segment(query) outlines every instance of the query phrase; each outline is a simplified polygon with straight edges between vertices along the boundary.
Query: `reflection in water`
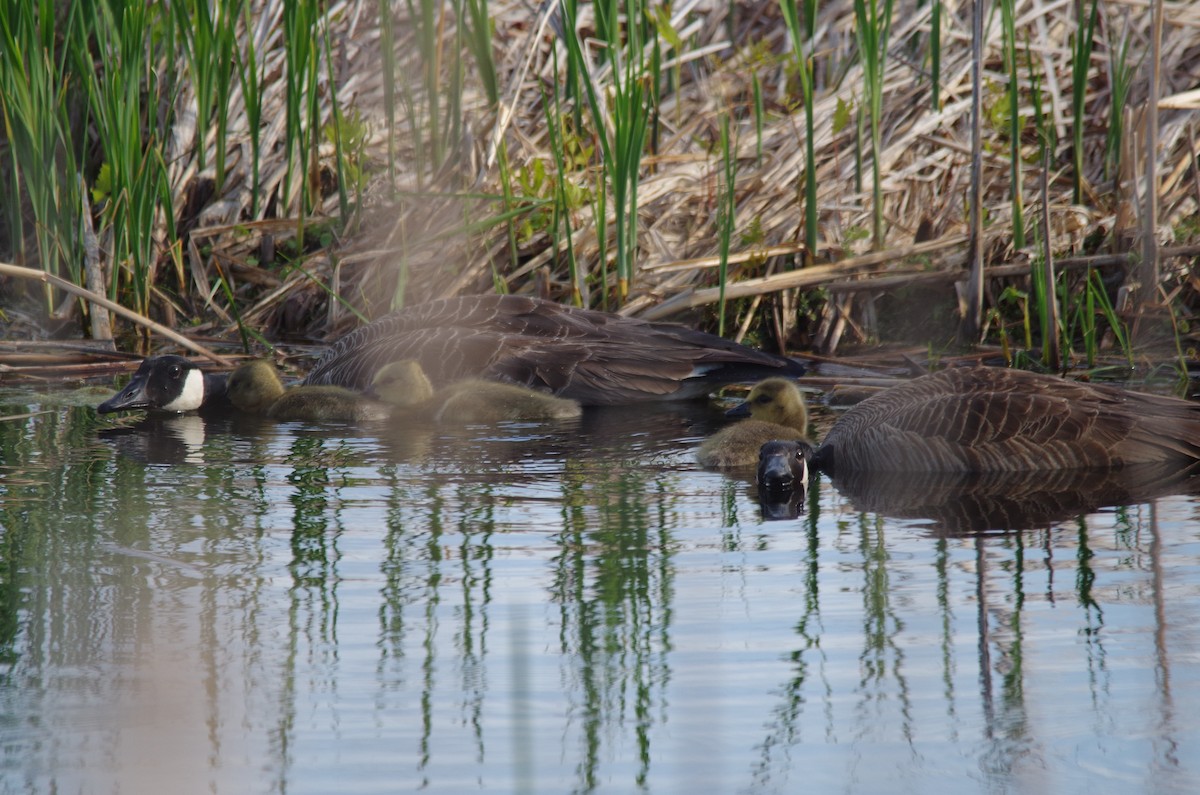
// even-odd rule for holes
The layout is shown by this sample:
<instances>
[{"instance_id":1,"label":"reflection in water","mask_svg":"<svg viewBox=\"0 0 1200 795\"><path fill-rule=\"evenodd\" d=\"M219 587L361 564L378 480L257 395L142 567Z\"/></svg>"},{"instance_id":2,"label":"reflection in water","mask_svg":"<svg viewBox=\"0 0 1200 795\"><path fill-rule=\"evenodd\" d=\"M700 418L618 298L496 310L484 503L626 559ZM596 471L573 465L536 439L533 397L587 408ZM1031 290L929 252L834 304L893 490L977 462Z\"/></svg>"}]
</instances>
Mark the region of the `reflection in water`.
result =
<instances>
[{"instance_id":1,"label":"reflection in water","mask_svg":"<svg viewBox=\"0 0 1200 795\"><path fill-rule=\"evenodd\" d=\"M934 531L950 535L994 531L1016 531L1038 529L1105 507L1143 502L1165 495L1200 491L1200 477L1196 477L1196 468L1182 469L1173 464L1155 464L1112 470L1108 469L976 474L908 472L878 473L851 473L833 478L833 485L861 510L895 517L931 519Z\"/></svg>"},{"instance_id":2,"label":"reflection in water","mask_svg":"<svg viewBox=\"0 0 1200 795\"><path fill-rule=\"evenodd\" d=\"M1194 627L1200 624L1200 550L1194 497L1157 495L1192 488L1182 474L1127 473L1092 483L1044 477L1030 482L814 483L798 500L762 505L754 484L697 469L691 456L720 417L700 406L591 412L579 422L466 428L311 427L246 419L148 418L117 429L85 409L66 409L0 425L0 654L4 791L288 791L438 790L791 792L980 790L1041 791L1185 791L1200 770L1200 694L1176 683L1200 676Z\"/></svg>"}]
</instances>

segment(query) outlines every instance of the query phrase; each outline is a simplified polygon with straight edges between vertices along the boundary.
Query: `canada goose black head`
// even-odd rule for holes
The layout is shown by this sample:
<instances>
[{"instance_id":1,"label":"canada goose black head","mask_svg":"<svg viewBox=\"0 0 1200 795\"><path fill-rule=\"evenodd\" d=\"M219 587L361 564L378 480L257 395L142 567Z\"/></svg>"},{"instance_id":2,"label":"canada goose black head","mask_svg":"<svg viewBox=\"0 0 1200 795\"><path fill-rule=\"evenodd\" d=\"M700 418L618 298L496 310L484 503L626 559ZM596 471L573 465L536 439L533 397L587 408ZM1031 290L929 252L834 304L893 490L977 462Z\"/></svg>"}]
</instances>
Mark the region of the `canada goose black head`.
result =
<instances>
[{"instance_id":1,"label":"canada goose black head","mask_svg":"<svg viewBox=\"0 0 1200 795\"><path fill-rule=\"evenodd\" d=\"M703 398L723 384L781 375L797 377L805 372L804 364L780 355L763 352L688 327L557 304L528 296L506 295L473 295L430 302L409 307L379 319L342 337L323 355L305 380L305 385L331 384L362 391L368 389L378 372L391 362L416 359L436 389L471 377L514 384L578 401L584 405L617 405L647 401Z\"/></svg>"},{"instance_id":2,"label":"canada goose black head","mask_svg":"<svg viewBox=\"0 0 1200 795\"><path fill-rule=\"evenodd\" d=\"M808 465L814 453L812 446L803 441L793 440L771 440L761 446L757 471L757 481L761 491L775 493L807 489L808 481Z\"/></svg>"},{"instance_id":3,"label":"canada goose black head","mask_svg":"<svg viewBox=\"0 0 1200 795\"><path fill-rule=\"evenodd\" d=\"M99 405L96 410L101 414L140 409L157 410L171 412L183 412L228 405L225 395L226 375L202 372L195 362L180 356L164 355L145 359L126 386L115 395Z\"/></svg>"},{"instance_id":4,"label":"canada goose black head","mask_svg":"<svg viewBox=\"0 0 1200 795\"><path fill-rule=\"evenodd\" d=\"M769 422L803 432L807 430L808 418L807 406L802 393L794 382L784 378L768 378L758 383L752 388L744 402L726 411L726 416L735 418L748 417L764 422Z\"/></svg>"}]
</instances>

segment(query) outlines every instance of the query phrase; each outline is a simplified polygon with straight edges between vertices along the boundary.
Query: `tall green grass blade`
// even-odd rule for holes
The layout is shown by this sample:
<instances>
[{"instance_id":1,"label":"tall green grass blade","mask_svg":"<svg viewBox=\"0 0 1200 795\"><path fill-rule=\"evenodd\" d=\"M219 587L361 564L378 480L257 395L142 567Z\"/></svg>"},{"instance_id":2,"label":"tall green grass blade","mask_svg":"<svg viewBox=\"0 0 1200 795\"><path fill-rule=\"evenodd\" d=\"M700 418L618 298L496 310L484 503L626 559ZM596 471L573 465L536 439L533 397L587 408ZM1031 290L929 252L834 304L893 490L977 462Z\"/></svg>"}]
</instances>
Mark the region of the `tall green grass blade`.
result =
<instances>
[{"instance_id":1,"label":"tall green grass blade","mask_svg":"<svg viewBox=\"0 0 1200 795\"><path fill-rule=\"evenodd\" d=\"M854 0L856 31L863 71L872 146L873 243L876 248L882 248L883 242L882 165L880 161L882 153L882 98L885 67L892 20L893 0Z\"/></svg>"},{"instance_id":2,"label":"tall green grass blade","mask_svg":"<svg viewBox=\"0 0 1200 795\"><path fill-rule=\"evenodd\" d=\"M237 62L237 73L242 92L251 151L251 219L259 219L261 198L261 176L263 101L264 65L260 65L250 3L243 4L243 22L246 32L244 49L239 48L234 51Z\"/></svg>"},{"instance_id":3,"label":"tall green grass blade","mask_svg":"<svg viewBox=\"0 0 1200 795\"><path fill-rule=\"evenodd\" d=\"M1129 63L1129 51L1133 33L1127 26L1119 43L1114 41L1116 34L1111 26L1106 29L1108 40L1108 59L1110 94L1110 104L1108 125L1105 144L1104 171L1106 179L1113 179L1119 172L1119 164L1122 148L1126 105L1129 97L1129 90L1137 70L1136 65Z\"/></svg>"},{"instance_id":4,"label":"tall green grass blade","mask_svg":"<svg viewBox=\"0 0 1200 795\"><path fill-rule=\"evenodd\" d=\"M941 26L942 4L941 0L933 0L931 11L931 26L930 43L931 65L931 107L936 112L941 110L940 86L941 78Z\"/></svg>"},{"instance_id":5,"label":"tall green grass blade","mask_svg":"<svg viewBox=\"0 0 1200 795\"><path fill-rule=\"evenodd\" d=\"M387 136L387 165L388 185L393 192L396 188L397 158L396 145L396 91L397 71L396 66L394 21L389 0L378 0L377 12L380 20L380 44L383 75L383 106Z\"/></svg>"},{"instance_id":6,"label":"tall green grass blade","mask_svg":"<svg viewBox=\"0 0 1200 795\"><path fill-rule=\"evenodd\" d=\"M1079 204L1083 203L1084 154L1083 147L1083 133L1087 124L1085 102L1095 26L1098 16L1099 0L1092 0L1086 19L1077 19L1077 29L1072 37L1072 71L1071 75L1072 87L1074 191L1074 203ZM1086 5L1086 0L1081 0L1076 5L1076 10L1082 13Z\"/></svg>"},{"instance_id":7,"label":"tall green grass blade","mask_svg":"<svg viewBox=\"0 0 1200 795\"><path fill-rule=\"evenodd\" d=\"M718 198L719 305L718 312L718 334L724 336L726 314L726 292L728 277L728 259L736 215L736 187L737 161L736 142L731 138L729 117L723 114L721 118L720 140L721 168L721 180Z\"/></svg>"},{"instance_id":8,"label":"tall green grass blade","mask_svg":"<svg viewBox=\"0 0 1200 795\"><path fill-rule=\"evenodd\" d=\"M1020 114L1020 99L1018 77L1019 66L1017 62L1017 40L1015 26L1015 0L999 0L1002 14L1004 63L1008 79L1007 91L1009 124L1011 203L1013 238L1013 247L1019 250L1025 248L1021 146L1023 123Z\"/></svg>"},{"instance_id":9,"label":"tall green grass blade","mask_svg":"<svg viewBox=\"0 0 1200 795\"><path fill-rule=\"evenodd\" d=\"M8 146L11 181L3 207L3 218L15 247L15 257L22 265L36 261L42 270L79 283L80 239L78 217L83 204L77 176L82 158L81 146L72 144L71 109L78 101L66 78L71 67L68 44L56 52L56 37L77 44L86 40L78 7L69 7L59 26L55 26L56 5L49 0L38 3L11 3L0 18L0 131ZM35 251L26 250L25 205L31 215ZM48 285L45 290L47 312L53 308L54 295Z\"/></svg>"},{"instance_id":10,"label":"tall green grass blade","mask_svg":"<svg viewBox=\"0 0 1200 795\"><path fill-rule=\"evenodd\" d=\"M569 57L576 66L603 154L603 160L613 198L618 301L623 302L631 287L637 248L637 190L641 162L651 109L648 104L653 93L646 88L647 70L644 55L646 30L643 24L643 5L635 0L623 4L626 23L623 38L618 24L619 4L612 0L595 4L597 34L606 41L611 91L606 105L611 115L611 130L605 123L606 116L576 32L576 21L568 5L564 5L564 26ZM598 236L604 234L604 228L598 227Z\"/></svg>"},{"instance_id":11,"label":"tall green grass blade","mask_svg":"<svg viewBox=\"0 0 1200 795\"><path fill-rule=\"evenodd\" d=\"M805 243L809 257L816 256L818 225L817 189L816 181L813 65L811 56L806 54L806 42L809 49L813 46L811 40L816 10L816 0L804 0L803 30L796 0L780 0L781 9L791 37L804 97L806 139L805 146L806 165L805 170Z\"/></svg>"}]
</instances>

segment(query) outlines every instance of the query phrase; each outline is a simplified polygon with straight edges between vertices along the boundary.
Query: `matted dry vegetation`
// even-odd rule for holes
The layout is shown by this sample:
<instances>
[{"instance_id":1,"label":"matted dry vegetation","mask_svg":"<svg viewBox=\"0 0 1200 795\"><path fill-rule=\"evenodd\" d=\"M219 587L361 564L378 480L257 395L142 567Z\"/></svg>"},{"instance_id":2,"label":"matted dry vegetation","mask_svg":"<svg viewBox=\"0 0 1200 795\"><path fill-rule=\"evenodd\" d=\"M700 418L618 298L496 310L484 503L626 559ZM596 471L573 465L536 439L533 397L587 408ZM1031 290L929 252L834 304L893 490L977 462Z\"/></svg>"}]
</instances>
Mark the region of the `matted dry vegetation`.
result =
<instances>
[{"instance_id":1,"label":"matted dry vegetation","mask_svg":"<svg viewBox=\"0 0 1200 795\"><path fill-rule=\"evenodd\" d=\"M778 3L676 2L659 24L682 42L678 51L663 43L659 90L640 167L636 266L623 301L616 290L611 195L607 223L596 224L594 200L605 178L591 118L564 93L567 60L559 16L510 0L488 5L500 105L490 105L452 5L393 3L398 100L394 129L385 123L386 74L378 3L331 2L321 20L331 35L332 69L320 69L320 118L360 112L370 132L356 166L370 176L364 203L342 224L331 143L323 140L309 183L322 186L302 251L287 250L297 227L298 180L285 197L283 0L255 3L253 37L264 65L261 200L253 210L250 148L240 87L231 90L226 174L220 194L213 194L213 138L209 136L208 171L198 169L192 129L179 127L168 151L183 272L163 267L151 313L171 324L192 316L194 335L236 340L239 322L271 339L329 338L360 322L404 303L494 289L527 292L653 318L680 318L683 310L717 304L723 159L718 146L722 117L731 119L736 151L735 214L726 287L729 335L752 332L825 353L848 332L865 341L881 336L873 297L924 284L920 298L898 298L900 309L934 345L943 345L955 322L933 323L931 306L944 302L954 314L954 287L967 265L971 84L970 3L942 6L940 107L934 108L930 70L931 5L907 0L896 7L886 64L881 125L885 242L872 250L869 136L855 137L865 87L851 0L820 4L813 41L815 150L820 225L816 252L804 251L805 124L794 55ZM1139 191L1143 184L1151 4L1102 1L1087 78L1083 203L1072 202L1071 38L1076 29L1077 4L1016 0L1016 26L1034 61L1021 74L1037 76L1058 141L1048 187L1051 248L1058 255L1093 255L1074 264L1104 268L1114 292L1136 257ZM1195 244L1200 200L1196 108L1200 106L1200 3L1164 3L1159 124L1160 244ZM989 281L989 306L996 306L1004 278L1023 284L1031 251L1013 251L1001 22L997 10L987 21L983 93L985 260L1001 275ZM1119 161L1104 161L1116 56L1109 45L1127 37L1133 77L1124 106L1125 137ZM1163 259L1163 287L1180 322L1194 309L1193 249L1185 246ZM1040 215L1040 175L1029 85L1023 83L1023 195L1030 228ZM593 43L592 6L583 5L578 26L598 89L611 93L610 75ZM550 204L562 180L571 182L566 221L552 235ZM410 8L432 8L435 36L427 38L407 15ZM563 135L569 162L559 169L552 134ZM185 84L178 105L185 111L195 95ZM460 92L451 79L456 67L465 70ZM444 115L436 130L429 114L434 106ZM163 259L176 242L163 239Z\"/></svg>"}]
</instances>

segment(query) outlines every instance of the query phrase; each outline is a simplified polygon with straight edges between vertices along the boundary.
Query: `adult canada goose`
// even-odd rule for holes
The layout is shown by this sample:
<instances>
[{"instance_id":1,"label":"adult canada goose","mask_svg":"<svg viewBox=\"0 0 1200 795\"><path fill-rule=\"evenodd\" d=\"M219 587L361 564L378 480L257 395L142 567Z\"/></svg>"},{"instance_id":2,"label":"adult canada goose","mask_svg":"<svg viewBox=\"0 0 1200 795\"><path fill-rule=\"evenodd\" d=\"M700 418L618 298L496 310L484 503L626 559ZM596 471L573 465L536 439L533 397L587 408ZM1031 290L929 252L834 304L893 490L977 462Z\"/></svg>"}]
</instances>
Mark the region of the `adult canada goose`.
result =
<instances>
[{"instance_id":1,"label":"adult canada goose","mask_svg":"<svg viewBox=\"0 0 1200 795\"><path fill-rule=\"evenodd\" d=\"M238 410L279 420L320 421L334 420L351 421L387 419L391 412L387 406L347 389L330 386L310 386L285 388L273 363L267 360L255 360L241 365L228 377L227 388L228 399Z\"/></svg>"},{"instance_id":2,"label":"adult canada goose","mask_svg":"<svg viewBox=\"0 0 1200 795\"><path fill-rule=\"evenodd\" d=\"M726 412L727 416L740 417L749 413L750 417L725 427L701 444L697 452L697 459L704 467L727 468L755 466L759 461L760 451L765 443L774 440L806 441L808 418L807 408L802 394L794 382L784 378L769 378L754 385L744 403Z\"/></svg>"},{"instance_id":3,"label":"adult canada goose","mask_svg":"<svg viewBox=\"0 0 1200 795\"><path fill-rule=\"evenodd\" d=\"M144 360L125 387L115 395L99 405L96 410L102 414L128 410L145 409L179 412L192 411L203 408L228 410L229 406L225 392L227 375L202 372L194 361L175 355L161 355Z\"/></svg>"},{"instance_id":4,"label":"adult canada goose","mask_svg":"<svg viewBox=\"0 0 1200 795\"><path fill-rule=\"evenodd\" d=\"M591 405L614 405L645 401L701 398L724 383L757 380L771 375L800 376L805 366L783 356L762 352L686 327L571 307L527 296L477 295L435 301L411 307L381 318L344 336L323 355L303 383L310 385L331 384L366 391L381 368L390 363L407 359L416 359L436 389L472 377L521 385Z\"/></svg>"},{"instance_id":5,"label":"adult canada goose","mask_svg":"<svg viewBox=\"0 0 1200 795\"><path fill-rule=\"evenodd\" d=\"M530 388L479 379L468 379L454 383L435 391L419 362L409 359L385 365L375 376L371 391L386 403L421 414L427 414L439 423L488 423L506 420L553 420L579 417L582 412L579 402L535 391Z\"/></svg>"},{"instance_id":6,"label":"adult canada goose","mask_svg":"<svg viewBox=\"0 0 1200 795\"><path fill-rule=\"evenodd\" d=\"M1185 465L1200 460L1200 403L1169 397L1132 392L1115 386L1083 383L1011 369L976 367L944 370L883 391L852 408L835 423L814 456L813 464L832 474L855 472L1024 472L1084 468L1109 468L1169 462Z\"/></svg>"},{"instance_id":7,"label":"adult canada goose","mask_svg":"<svg viewBox=\"0 0 1200 795\"><path fill-rule=\"evenodd\" d=\"M803 440L769 440L760 447L756 477L760 491L773 492L781 492L799 489L806 490L808 485L808 464L814 453L813 447Z\"/></svg>"}]
</instances>

